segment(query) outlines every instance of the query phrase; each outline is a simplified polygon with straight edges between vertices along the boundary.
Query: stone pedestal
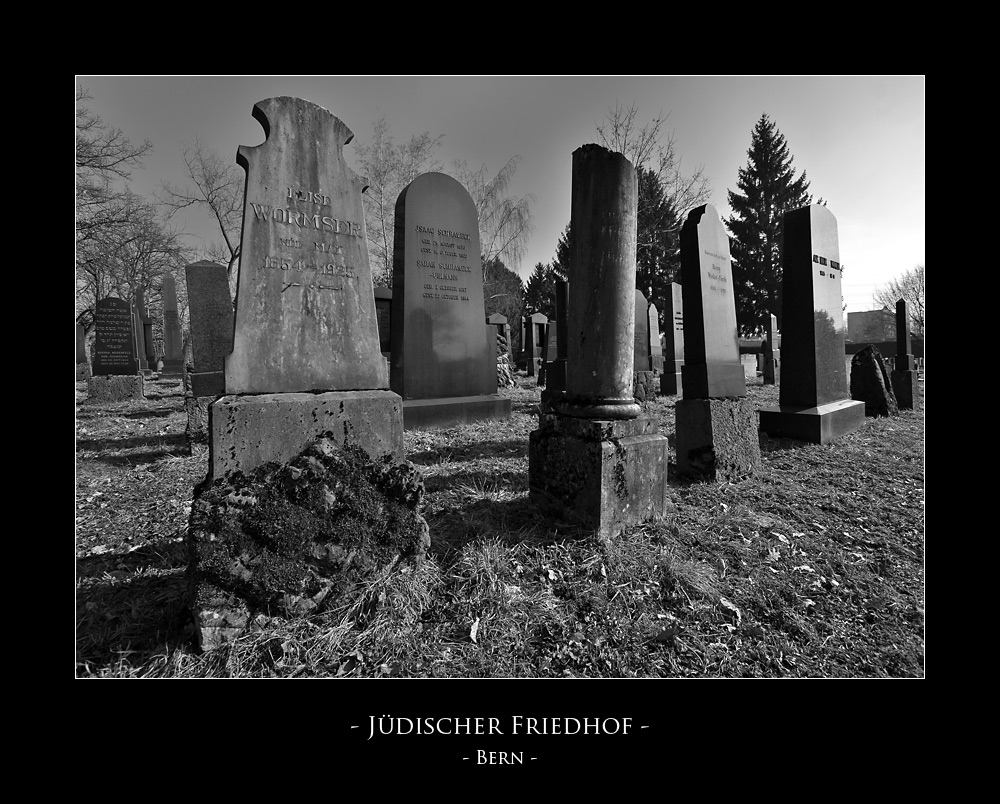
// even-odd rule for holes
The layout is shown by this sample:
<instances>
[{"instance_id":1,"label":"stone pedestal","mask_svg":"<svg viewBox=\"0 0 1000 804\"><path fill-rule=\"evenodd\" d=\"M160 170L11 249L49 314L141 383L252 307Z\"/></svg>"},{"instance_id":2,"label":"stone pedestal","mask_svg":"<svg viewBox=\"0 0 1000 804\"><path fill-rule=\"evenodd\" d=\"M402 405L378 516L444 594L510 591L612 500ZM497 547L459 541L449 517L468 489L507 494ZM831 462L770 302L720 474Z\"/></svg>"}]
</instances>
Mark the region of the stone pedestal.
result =
<instances>
[{"instance_id":1,"label":"stone pedestal","mask_svg":"<svg viewBox=\"0 0 1000 804\"><path fill-rule=\"evenodd\" d=\"M803 407L780 405L760 410L760 429L773 437L783 437L821 444L825 444L860 427L865 421L865 405L863 401L840 400L834 402L812 407Z\"/></svg>"},{"instance_id":2,"label":"stone pedestal","mask_svg":"<svg viewBox=\"0 0 1000 804\"><path fill-rule=\"evenodd\" d=\"M682 369L683 361L667 361L664 367L664 372L660 377L660 395L683 395Z\"/></svg>"},{"instance_id":3,"label":"stone pedestal","mask_svg":"<svg viewBox=\"0 0 1000 804\"><path fill-rule=\"evenodd\" d=\"M920 409L920 400L918 384L918 372L914 370L893 370L890 374L892 387L899 410Z\"/></svg>"},{"instance_id":4,"label":"stone pedestal","mask_svg":"<svg viewBox=\"0 0 1000 804\"><path fill-rule=\"evenodd\" d=\"M761 465L758 431L757 411L746 398L732 399L682 399L675 405L677 469L678 476L691 480L738 481L758 473Z\"/></svg>"},{"instance_id":5,"label":"stone pedestal","mask_svg":"<svg viewBox=\"0 0 1000 804\"><path fill-rule=\"evenodd\" d=\"M94 376L88 379L87 402L95 403L110 402L119 402L144 399L144 377L139 373L127 375L102 375Z\"/></svg>"},{"instance_id":6,"label":"stone pedestal","mask_svg":"<svg viewBox=\"0 0 1000 804\"><path fill-rule=\"evenodd\" d=\"M565 519L593 530L602 538L614 537L626 526L662 516L672 509L667 486L667 438L658 433L653 418L642 417L628 420L590 420L550 413L540 415L539 428L529 436L529 494L532 504L543 513Z\"/></svg>"},{"instance_id":7,"label":"stone pedestal","mask_svg":"<svg viewBox=\"0 0 1000 804\"><path fill-rule=\"evenodd\" d=\"M468 424L480 421L509 419L511 412L511 401L498 395L473 396L427 399L404 400L402 404L403 424L405 430L441 428Z\"/></svg>"},{"instance_id":8,"label":"stone pedestal","mask_svg":"<svg viewBox=\"0 0 1000 804\"><path fill-rule=\"evenodd\" d=\"M324 432L331 431L340 444L356 444L375 458L388 453L398 460L404 458L402 401L396 393L381 390L300 393L222 396L209 406L209 481L236 471L246 472L268 461L285 462L297 455Z\"/></svg>"}]
</instances>

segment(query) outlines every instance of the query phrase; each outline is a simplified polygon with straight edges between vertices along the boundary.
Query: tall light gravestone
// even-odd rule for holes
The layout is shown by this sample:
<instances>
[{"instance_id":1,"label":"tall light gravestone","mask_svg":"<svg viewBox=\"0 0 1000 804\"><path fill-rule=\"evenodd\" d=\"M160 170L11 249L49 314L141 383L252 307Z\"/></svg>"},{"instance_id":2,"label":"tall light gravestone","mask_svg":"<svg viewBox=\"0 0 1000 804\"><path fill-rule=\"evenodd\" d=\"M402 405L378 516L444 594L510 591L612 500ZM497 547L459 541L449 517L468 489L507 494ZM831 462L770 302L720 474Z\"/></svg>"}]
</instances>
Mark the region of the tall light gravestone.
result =
<instances>
[{"instance_id":1,"label":"tall light gravestone","mask_svg":"<svg viewBox=\"0 0 1000 804\"><path fill-rule=\"evenodd\" d=\"M165 274L162 285L164 341L164 352L161 376L182 376L184 371L183 347L181 329L179 320L176 290L176 285L173 275Z\"/></svg>"},{"instance_id":2,"label":"tall light gravestone","mask_svg":"<svg viewBox=\"0 0 1000 804\"><path fill-rule=\"evenodd\" d=\"M140 374L135 336L133 309L130 303L121 299L110 297L98 301L95 306L94 316L95 336L93 355L92 375L88 380L88 402L108 402L125 401L144 398L143 378Z\"/></svg>"},{"instance_id":3,"label":"tall light gravestone","mask_svg":"<svg viewBox=\"0 0 1000 804\"><path fill-rule=\"evenodd\" d=\"M571 249L568 304L566 392L548 390L543 394L539 425L529 436L529 496L537 509L580 524L604 538L616 536L624 526L664 515L670 505L667 486L667 439L658 433L654 419L642 415L633 395L634 363L637 178L632 164L622 155L595 145L584 145L573 153L572 198L573 241Z\"/></svg>"},{"instance_id":4,"label":"tall light gravestone","mask_svg":"<svg viewBox=\"0 0 1000 804\"><path fill-rule=\"evenodd\" d=\"M306 100L280 96L256 103L252 115L263 127L267 139L260 146L239 146L237 162L247 173L232 352L225 360L225 395L210 405L210 477L251 469L264 462L289 460L324 432L332 431L340 442L358 445L374 457L384 454L402 457L401 399L388 390L387 361L381 356L363 213L363 183L344 161L343 148L354 137L349 128L329 111Z\"/></svg>"},{"instance_id":5,"label":"tall light gravestone","mask_svg":"<svg viewBox=\"0 0 1000 804\"><path fill-rule=\"evenodd\" d=\"M893 369L890 374L892 388L900 409L919 409L919 397L918 374L913 353L909 318L906 301L900 298L896 305L896 354Z\"/></svg>"},{"instance_id":6,"label":"tall light gravestone","mask_svg":"<svg viewBox=\"0 0 1000 804\"><path fill-rule=\"evenodd\" d=\"M768 385L780 384L780 337L778 333L777 320L776 316L771 313L763 347L764 362L763 367L763 384Z\"/></svg>"},{"instance_id":7,"label":"tall light gravestone","mask_svg":"<svg viewBox=\"0 0 1000 804\"><path fill-rule=\"evenodd\" d=\"M782 373L778 406L760 410L760 428L769 435L824 444L859 427L865 420L864 402L849 399L845 353L845 329L842 308L842 267L840 263L837 222L832 212L823 205L810 205L786 213L783 220L782 283Z\"/></svg>"},{"instance_id":8,"label":"tall light gravestone","mask_svg":"<svg viewBox=\"0 0 1000 804\"><path fill-rule=\"evenodd\" d=\"M664 313L664 339L663 356L664 364L660 385L661 395L680 395L683 389L682 372L684 361L684 331L682 286L677 283L671 283Z\"/></svg>"},{"instance_id":9,"label":"tall light gravestone","mask_svg":"<svg viewBox=\"0 0 1000 804\"><path fill-rule=\"evenodd\" d=\"M683 399L676 403L676 447L678 476L695 479L718 480L739 480L756 473L761 466L756 412L746 398L746 382L740 356L728 235L714 206L704 204L690 213L681 231L681 252L684 316Z\"/></svg>"},{"instance_id":10,"label":"tall light gravestone","mask_svg":"<svg viewBox=\"0 0 1000 804\"><path fill-rule=\"evenodd\" d=\"M650 358L650 370L662 375L664 367L663 349L661 343L659 324L659 312L655 304L650 303L648 309L648 347Z\"/></svg>"},{"instance_id":11,"label":"tall light gravestone","mask_svg":"<svg viewBox=\"0 0 1000 804\"><path fill-rule=\"evenodd\" d=\"M648 301L644 293L640 289L635 289L635 322L634 345L634 368L635 372L644 371L650 371L650 361Z\"/></svg>"},{"instance_id":12,"label":"tall light gravestone","mask_svg":"<svg viewBox=\"0 0 1000 804\"><path fill-rule=\"evenodd\" d=\"M497 396L496 329L484 322L484 297L477 210L470 194L457 180L443 173L428 173L417 177L399 195L395 209L390 387L403 398L403 419L405 429L446 426L483 420L506 418L510 416L510 401Z\"/></svg>"}]
</instances>

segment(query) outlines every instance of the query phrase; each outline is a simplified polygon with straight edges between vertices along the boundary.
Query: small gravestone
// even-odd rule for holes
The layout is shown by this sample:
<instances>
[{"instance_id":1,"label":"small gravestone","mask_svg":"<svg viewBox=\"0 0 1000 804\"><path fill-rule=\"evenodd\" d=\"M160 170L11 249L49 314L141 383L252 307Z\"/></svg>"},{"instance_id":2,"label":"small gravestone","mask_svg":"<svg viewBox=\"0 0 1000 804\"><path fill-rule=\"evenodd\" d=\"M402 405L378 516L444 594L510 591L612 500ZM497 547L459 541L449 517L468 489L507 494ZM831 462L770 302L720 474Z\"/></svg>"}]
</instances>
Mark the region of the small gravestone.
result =
<instances>
[{"instance_id":1,"label":"small gravestone","mask_svg":"<svg viewBox=\"0 0 1000 804\"><path fill-rule=\"evenodd\" d=\"M511 401L497 395L495 330L483 322L484 296L477 209L470 194L457 179L442 173L428 173L417 177L401 191L395 206L393 277L391 388L402 398L405 429L448 426L484 420L509 418Z\"/></svg>"},{"instance_id":2,"label":"small gravestone","mask_svg":"<svg viewBox=\"0 0 1000 804\"><path fill-rule=\"evenodd\" d=\"M634 371L650 371L649 325L648 301L644 293L640 289L635 289L635 322L634 345Z\"/></svg>"},{"instance_id":3,"label":"small gravestone","mask_svg":"<svg viewBox=\"0 0 1000 804\"><path fill-rule=\"evenodd\" d=\"M561 280L555 280L555 321L550 324L554 332L554 356L550 356L546 365L546 387L549 392L563 392L566 387L566 361L568 314L567 308L569 287L567 281ZM552 350L548 354L553 355Z\"/></svg>"},{"instance_id":4,"label":"small gravestone","mask_svg":"<svg viewBox=\"0 0 1000 804\"><path fill-rule=\"evenodd\" d=\"M757 356L754 354L742 354L740 357L746 379L751 380L756 378L757 370Z\"/></svg>"},{"instance_id":5,"label":"small gravestone","mask_svg":"<svg viewBox=\"0 0 1000 804\"><path fill-rule=\"evenodd\" d=\"M342 148L354 138L349 128L325 108L299 98L275 97L256 103L252 112L267 137L261 145L238 147L237 162L247 173L232 351L225 360L225 394L210 405L210 479L248 470L268 461L287 461L324 432L334 432L341 443L359 446L374 458L386 454L403 458L401 399L389 390L386 361L380 351L373 289L364 224L363 181L346 165Z\"/></svg>"},{"instance_id":6,"label":"small gravestone","mask_svg":"<svg viewBox=\"0 0 1000 804\"><path fill-rule=\"evenodd\" d=\"M98 301L95 306L94 318L95 336L93 351L92 375L88 382L88 402L116 402L144 398L143 379L139 373L132 308L129 303L121 299L110 297Z\"/></svg>"},{"instance_id":7,"label":"small gravestone","mask_svg":"<svg viewBox=\"0 0 1000 804\"><path fill-rule=\"evenodd\" d=\"M683 389L682 376L682 369L684 362L684 330L682 285L671 282L664 312L663 351L663 373L660 380L660 392L664 395L680 395Z\"/></svg>"},{"instance_id":8,"label":"small gravestone","mask_svg":"<svg viewBox=\"0 0 1000 804\"><path fill-rule=\"evenodd\" d=\"M164 275L162 286L164 341L164 352L160 374L164 377L181 377L184 372L183 348L181 330L179 319L175 279L170 273Z\"/></svg>"},{"instance_id":9,"label":"small gravestone","mask_svg":"<svg viewBox=\"0 0 1000 804\"><path fill-rule=\"evenodd\" d=\"M526 361L526 371L528 376L537 376L542 358L542 346L544 342L544 335L548 320L543 313L534 313L525 318L524 327L525 336L523 353Z\"/></svg>"},{"instance_id":10,"label":"small gravestone","mask_svg":"<svg viewBox=\"0 0 1000 804\"><path fill-rule=\"evenodd\" d=\"M877 348L869 344L854 355L851 362L850 383L851 399L862 401L865 406L865 415L874 417L881 416L893 416L898 414L898 407L893 391L890 376L883 357Z\"/></svg>"},{"instance_id":11,"label":"small gravestone","mask_svg":"<svg viewBox=\"0 0 1000 804\"><path fill-rule=\"evenodd\" d=\"M663 372L664 366L664 359L659 327L659 312L655 304L650 303L648 309L648 349L650 357L650 369L660 376Z\"/></svg>"},{"instance_id":12,"label":"small gravestone","mask_svg":"<svg viewBox=\"0 0 1000 804\"><path fill-rule=\"evenodd\" d=\"M573 243L571 247L568 306L566 392L545 392L538 427L529 437L529 497L538 510L578 524L602 538L614 537L627 525L664 516L670 506L667 483L667 439L658 433L655 419L643 415L634 397L634 356L637 180L635 170L625 156L594 145L585 145L573 153L572 206Z\"/></svg>"},{"instance_id":13,"label":"small gravestone","mask_svg":"<svg viewBox=\"0 0 1000 804\"><path fill-rule=\"evenodd\" d=\"M896 305L896 353L893 370L891 372L891 384L900 410L919 409L919 399L918 373L916 369L911 337L906 300L899 299Z\"/></svg>"},{"instance_id":14,"label":"small gravestone","mask_svg":"<svg viewBox=\"0 0 1000 804\"><path fill-rule=\"evenodd\" d=\"M506 317L498 313L493 313L487 317L487 325L495 331L495 335L497 358L497 384L498 388L512 387L516 385L514 378L514 369L511 359L511 353L509 341L510 328Z\"/></svg>"},{"instance_id":15,"label":"small gravestone","mask_svg":"<svg viewBox=\"0 0 1000 804\"><path fill-rule=\"evenodd\" d=\"M88 380L91 376L91 371L86 352L86 333L85 329L82 325L76 324L76 381L81 381Z\"/></svg>"},{"instance_id":16,"label":"small gravestone","mask_svg":"<svg viewBox=\"0 0 1000 804\"><path fill-rule=\"evenodd\" d=\"M825 444L860 427L864 421L864 403L848 397L845 349L845 329L842 305L842 273L836 217L824 205L810 205L785 213L782 225L782 374L778 406L760 410L760 428L769 435Z\"/></svg>"},{"instance_id":17,"label":"small gravestone","mask_svg":"<svg viewBox=\"0 0 1000 804\"><path fill-rule=\"evenodd\" d=\"M780 384L780 337L778 333L777 320L776 316L771 313L763 345L763 385L770 385Z\"/></svg>"},{"instance_id":18,"label":"small gravestone","mask_svg":"<svg viewBox=\"0 0 1000 804\"><path fill-rule=\"evenodd\" d=\"M208 412L210 404L225 392L225 359L232 348L233 326L233 311L226 266L209 261L201 261L186 266L186 279L189 305L191 364L186 379L185 409L187 414L186 436L189 446L208 443Z\"/></svg>"},{"instance_id":19,"label":"small gravestone","mask_svg":"<svg viewBox=\"0 0 1000 804\"><path fill-rule=\"evenodd\" d=\"M714 207L705 204L689 213L681 232L681 251L684 315L683 399L676 403L676 447L678 475L683 478L736 481L757 474L761 463L756 411L746 398L746 381L740 358L728 235Z\"/></svg>"}]
</instances>

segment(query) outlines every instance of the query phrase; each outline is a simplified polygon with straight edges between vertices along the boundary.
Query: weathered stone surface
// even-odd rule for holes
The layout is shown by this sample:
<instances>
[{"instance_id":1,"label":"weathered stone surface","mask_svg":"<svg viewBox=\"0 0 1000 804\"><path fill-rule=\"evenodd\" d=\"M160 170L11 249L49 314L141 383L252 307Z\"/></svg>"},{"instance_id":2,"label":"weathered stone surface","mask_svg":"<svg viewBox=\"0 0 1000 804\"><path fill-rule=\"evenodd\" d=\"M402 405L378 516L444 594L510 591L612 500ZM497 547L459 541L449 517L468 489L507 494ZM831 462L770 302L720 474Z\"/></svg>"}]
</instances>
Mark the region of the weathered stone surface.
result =
<instances>
[{"instance_id":1,"label":"weathered stone surface","mask_svg":"<svg viewBox=\"0 0 1000 804\"><path fill-rule=\"evenodd\" d=\"M748 399L722 399L683 399L676 402L676 447L678 476L690 480L701 480L737 482L759 473L761 466L757 411Z\"/></svg>"},{"instance_id":2,"label":"weathered stone surface","mask_svg":"<svg viewBox=\"0 0 1000 804\"><path fill-rule=\"evenodd\" d=\"M209 440L209 432L208 428L209 418L209 408L215 397L186 395L184 401L184 405L187 418L185 432L185 436L189 447L193 448L194 445L207 445Z\"/></svg>"},{"instance_id":3,"label":"weathered stone surface","mask_svg":"<svg viewBox=\"0 0 1000 804\"><path fill-rule=\"evenodd\" d=\"M381 355L364 222L363 183L344 162L343 148L354 136L348 127L326 109L299 98L276 97L255 104L252 115L263 126L267 141L255 147L240 146L236 160L247 172L233 350L226 360L226 391L230 394L257 394L310 391L341 391L388 388L387 364Z\"/></svg>"},{"instance_id":4,"label":"weathered stone surface","mask_svg":"<svg viewBox=\"0 0 1000 804\"><path fill-rule=\"evenodd\" d=\"M129 303L121 299L109 297L98 301L95 306L94 318L95 334L93 353L93 376L129 375L138 373L138 364L134 333L132 310Z\"/></svg>"},{"instance_id":5,"label":"weathered stone surface","mask_svg":"<svg viewBox=\"0 0 1000 804\"><path fill-rule=\"evenodd\" d=\"M387 456L374 461L358 447L341 447L338 437L331 434L321 437L287 463L270 463L197 489L188 529L189 565L189 608L194 618L197 641L204 651L215 649L235 639L256 611L291 618L319 612L328 601L349 599L366 579L400 561L421 561L430 546L429 528L419 512L423 491L422 477L412 463L396 461Z\"/></svg>"},{"instance_id":6,"label":"weathered stone surface","mask_svg":"<svg viewBox=\"0 0 1000 804\"><path fill-rule=\"evenodd\" d=\"M160 373L165 376L180 376L183 372L184 366L182 336L178 313L178 305L176 293L176 284L173 276L168 273L163 276L162 288L163 308L164 343L163 365Z\"/></svg>"},{"instance_id":7,"label":"weathered stone surface","mask_svg":"<svg viewBox=\"0 0 1000 804\"><path fill-rule=\"evenodd\" d=\"M780 384L780 343L776 315L770 314L768 326L763 344L763 385L769 385Z\"/></svg>"},{"instance_id":8,"label":"weathered stone surface","mask_svg":"<svg viewBox=\"0 0 1000 804\"><path fill-rule=\"evenodd\" d=\"M651 519L661 518L673 508L667 485L667 439L656 431L655 421L645 417L623 420L587 420L555 414L542 414L537 430L531 432L529 438L529 498L539 511L583 526L601 538L615 537L627 526Z\"/></svg>"},{"instance_id":9,"label":"weathered stone surface","mask_svg":"<svg viewBox=\"0 0 1000 804\"><path fill-rule=\"evenodd\" d=\"M144 399L144 378L140 373L129 375L104 375L94 376L88 379L87 397L85 402L92 403L119 402Z\"/></svg>"},{"instance_id":10,"label":"weathered stone surface","mask_svg":"<svg viewBox=\"0 0 1000 804\"><path fill-rule=\"evenodd\" d=\"M232 351L233 337L233 311L226 266L209 261L201 261L186 266L192 357L194 374L206 374L220 372L224 373L226 356Z\"/></svg>"},{"instance_id":11,"label":"weathered stone surface","mask_svg":"<svg viewBox=\"0 0 1000 804\"><path fill-rule=\"evenodd\" d=\"M653 401L655 398L659 389L659 376L652 370L646 371L636 371L634 375L635 381L633 394L636 400L640 404Z\"/></svg>"},{"instance_id":12,"label":"weathered stone surface","mask_svg":"<svg viewBox=\"0 0 1000 804\"><path fill-rule=\"evenodd\" d=\"M645 294L640 290L635 289L635 323L633 361L634 371L651 371L650 356L649 304Z\"/></svg>"},{"instance_id":13,"label":"weathered stone surface","mask_svg":"<svg viewBox=\"0 0 1000 804\"><path fill-rule=\"evenodd\" d=\"M740 360L731 260L728 235L715 207L707 204L690 211L681 232L681 251L683 294L684 360L682 370L684 399L746 397L746 383Z\"/></svg>"},{"instance_id":14,"label":"weathered stone surface","mask_svg":"<svg viewBox=\"0 0 1000 804\"><path fill-rule=\"evenodd\" d=\"M264 463L289 460L326 431L334 432L342 443L360 447L374 457L389 454L400 460L403 456L403 431L401 403L399 396L389 391L369 391L251 395L226 395L213 402L209 410L210 451L209 479L217 479L237 471L245 473Z\"/></svg>"},{"instance_id":15,"label":"weathered stone surface","mask_svg":"<svg viewBox=\"0 0 1000 804\"><path fill-rule=\"evenodd\" d=\"M890 374L891 384L899 410L916 410L920 408L919 376L917 370L908 370L904 371L892 370Z\"/></svg>"},{"instance_id":16,"label":"weathered stone surface","mask_svg":"<svg viewBox=\"0 0 1000 804\"><path fill-rule=\"evenodd\" d=\"M874 346L868 345L853 356L851 363L850 383L851 399L865 402L865 416L893 416L898 414L898 407L893 390L891 378L881 354Z\"/></svg>"}]
</instances>

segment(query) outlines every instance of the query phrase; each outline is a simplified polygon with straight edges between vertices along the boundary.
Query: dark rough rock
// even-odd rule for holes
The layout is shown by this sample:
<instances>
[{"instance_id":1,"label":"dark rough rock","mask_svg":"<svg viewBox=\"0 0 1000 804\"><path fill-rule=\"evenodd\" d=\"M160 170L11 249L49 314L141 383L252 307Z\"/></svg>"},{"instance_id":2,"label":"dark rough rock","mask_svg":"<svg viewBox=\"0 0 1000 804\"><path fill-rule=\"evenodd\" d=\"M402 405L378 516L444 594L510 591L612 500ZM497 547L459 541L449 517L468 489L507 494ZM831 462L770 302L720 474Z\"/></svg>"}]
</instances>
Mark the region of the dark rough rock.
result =
<instances>
[{"instance_id":1,"label":"dark rough rock","mask_svg":"<svg viewBox=\"0 0 1000 804\"><path fill-rule=\"evenodd\" d=\"M891 377L881 354L877 348L869 344L854 355L851 362L850 387L851 399L865 402L865 416L896 416L899 411L892 385Z\"/></svg>"},{"instance_id":2,"label":"dark rough rock","mask_svg":"<svg viewBox=\"0 0 1000 804\"><path fill-rule=\"evenodd\" d=\"M199 646L209 651L235 639L253 614L260 612L273 616L298 617L321 611L325 602L352 596L364 580L400 561L422 561L430 545L429 527L419 512L423 491L423 478L412 463L394 461L389 455L373 461L360 447L338 445L333 434L324 434L288 463L265 463L247 474L235 473L198 488L188 526L189 605Z\"/></svg>"}]
</instances>

